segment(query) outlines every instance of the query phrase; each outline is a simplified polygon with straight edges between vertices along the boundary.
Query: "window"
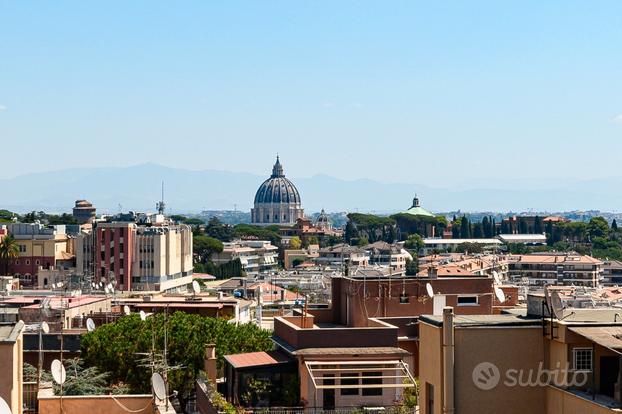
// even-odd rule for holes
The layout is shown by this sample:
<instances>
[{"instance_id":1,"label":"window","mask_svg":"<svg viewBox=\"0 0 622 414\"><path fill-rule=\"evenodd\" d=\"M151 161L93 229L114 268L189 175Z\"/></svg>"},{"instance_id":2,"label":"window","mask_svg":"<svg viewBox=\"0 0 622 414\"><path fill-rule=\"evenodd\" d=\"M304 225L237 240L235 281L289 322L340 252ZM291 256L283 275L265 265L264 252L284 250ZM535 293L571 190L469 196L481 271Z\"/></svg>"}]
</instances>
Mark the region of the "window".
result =
<instances>
[{"instance_id":1,"label":"window","mask_svg":"<svg viewBox=\"0 0 622 414\"><path fill-rule=\"evenodd\" d=\"M351 386L360 384L359 379L359 373L349 373L347 374L342 374L340 381L341 386ZM341 388L340 393L342 395L359 395L359 388L351 388Z\"/></svg>"},{"instance_id":2,"label":"window","mask_svg":"<svg viewBox=\"0 0 622 414\"><path fill-rule=\"evenodd\" d=\"M576 371L584 371L591 372L593 363L592 358L592 348L574 348L572 352L573 352L573 366Z\"/></svg>"},{"instance_id":3,"label":"window","mask_svg":"<svg viewBox=\"0 0 622 414\"><path fill-rule=\"evenodd\" d=\"M434 386L431 384L426 382L426 400L427 412L429 413L433 413L434 411Z\"/></svg>"},{"instance_id":4,"label":"window","mask_svg":"<svg viewBox=\"0 0 622 414\"><path fill-rule=\"evenodd\" d=\"M476 296L458 296L457 300L457 304L458 306L462 306L477 305L478 303L478 297Z\"/></svg>"},{"instance_id":5,"label":"window","mask_svg":"<svg viewBox=\"0 0 622 414\"><path fill-rule=\"evenodd\" d=\"M30 260L27 259L25 262L26 265L30 265Z\"/></svg>"},{"instance_id":6,"label":"window","mask_svg":"<svg viewBox=\"0 0 622 414\"><path fill-rule=\"evenodd\" d=\"M362 382L363 385L370 385L374 384L382 385L382 372L364 372ZM362 396L382 396L382 387L378 388L362 388Z\"/></svg>"},{"instance_id":7,"label":"window","mask_svg":"<svg viewBox=\"0 0 622 414\"><path fill-rule=\"evenodd\" d=\"M26 252L26 247L25 245L21 245L20 243L19 248L19 252L24 253Z\"/></svg>"}]
</instances>

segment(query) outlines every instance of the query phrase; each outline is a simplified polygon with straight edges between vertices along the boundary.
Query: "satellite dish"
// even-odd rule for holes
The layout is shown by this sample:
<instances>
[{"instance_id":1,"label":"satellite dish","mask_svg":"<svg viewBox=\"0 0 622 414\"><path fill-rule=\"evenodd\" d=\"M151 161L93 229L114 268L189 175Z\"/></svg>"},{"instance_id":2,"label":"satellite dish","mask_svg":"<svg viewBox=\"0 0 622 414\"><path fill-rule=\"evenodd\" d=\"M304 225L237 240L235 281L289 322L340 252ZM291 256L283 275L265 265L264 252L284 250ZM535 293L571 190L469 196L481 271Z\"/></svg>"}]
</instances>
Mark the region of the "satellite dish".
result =
<instances>
[{"instance_id":1,"label":"satellite dish","mask_svg":"<svg viewBox=\"0 0 622 414\"><path fill-rule=\"evenodd\" d=\"M123 310L124 310L124 314L126 315L130 315L130 309L128 305L124 305Z\"/></svg>"},{"instance_id":2,"label":"satellite dish","mask_svg":"<svg viewBox=\"0 0 622 414\"><path fill-rule=\"evenodd\" d=\"M151 379L153 391L156 397L160 400L164 400L166 397L166 389L164 381L162 377L159 373L153 373Z\"/></svg>"},{"instance_id":3,"label":"satellite dish","mask_svg":"<svg viewBox=\"0 0 622 414\"><path fill-rule=\"evenodd\" d=\"M146 319L146 315L144 311L142 310L139 312L140 318L143 321L147 320Z\"/></svg>"},{"instance_id":4,"label":"satellite dish","mask_svg":"<svg viewBox=\"0 0 622 414\"><path fill-rule=\"evenodd\" d=\"M98 285L98 286L100 290L103 286L103 282L100 281Z\"/></svg>"},{"instance_id":5,"label":"satellite dish","mask_svg":"<svg viewBox=\"0 0 622 414\"><path fill-rule=\"evenodd\" d=\"M429 297L432 298L434 297L434 292L431 284L430 283L426 283L426 290Z\"/></svg>"},{"instance_id":6,"label":"satellite dish","mask_svg":"<svg viewBox=\"0 0 622 414\"><path fill-rule=\"evenodd\" d=\"M192 282L192 287L195 294L196 294L200 293L201 289L199 284L196 280Z\"/></svg>"},{"instance_id":7,"label":"satellite dish","mask_svg":"<svg viewBox=\"0 0 622 414\"><path fill-rule=\"evenodd\" d=\"M12 290L12 286L11 284L7 284L6 286L6 290L7 292L11 292Z\"/></svg>"},{"instance_id":8,"label":"satellite dish","mask_svg":"<svg viewBox=\"0 0 622 414\"><path fill-rule=\"evenodd\" d=\"M50 333L49 332L49 324L48 326L47 322L43 321L41 324L41 331L46 334Z\"/></svg>"},{"instance_id":9,"label":"satellite dish","mask_svg":"<svg viewBox=\"0 0 622 414\"><path fill-rule=\"evenodd\" d=\"M561 299L558 292L552 292L550 295L550 299L552 311L556 318L560 320L564 319L564 307Z\"/></svg>"},{"instance_id":10,"label":"satellite dish","mask_svg":"<svg viewBox=\"0 0 622 414\"><path fill-rule=\"evenodd\" d=\"M498 272L493 270L492 274L495 282L497 284L501 284L501 279L498 273Z\"/></svg>"},{"instance_id":11,"label":"satellite dish","mask_svg":"<svg viewBox=\"0 0 622 414\"><path fill-rule=\"evenodd\" d=\"M57 359L54 359L51 365L51 371L54 381L60 385L61 385L65 382L66 378L66 372L64 367L61 362Z\"/></svg>"},{"instance_id":12,"label":"satellite dish","mask_svg":"<svg viewBox=\"0 0 622 414\"><path fill-rule=\"evenodd\" d=\"M11 414L11 410L7 403L6 402L1 396L0 399L0 414Z\"/></svg>"},{"instance_id":13,"label":"satellite dish","mask_svg":"<svg viewBox=\"0 0 622 414\"><path fill-rule=\"evenodd\" d=\"M94 321L90 318L88 318L86 322L87 330L90 332L94 331L96 328Z\"/></svg>"},{"instance_id":14,"label":"satellite dish","mask_svg":"<svg viewBox=\"0 0 622 414\"><path fill-rule=\"evenodd\" d=\"M500 303L504 303L506 300L505 294L504 294L503 290L498 287L494 287L495 295Z\"/></svg>"}]
</instances>

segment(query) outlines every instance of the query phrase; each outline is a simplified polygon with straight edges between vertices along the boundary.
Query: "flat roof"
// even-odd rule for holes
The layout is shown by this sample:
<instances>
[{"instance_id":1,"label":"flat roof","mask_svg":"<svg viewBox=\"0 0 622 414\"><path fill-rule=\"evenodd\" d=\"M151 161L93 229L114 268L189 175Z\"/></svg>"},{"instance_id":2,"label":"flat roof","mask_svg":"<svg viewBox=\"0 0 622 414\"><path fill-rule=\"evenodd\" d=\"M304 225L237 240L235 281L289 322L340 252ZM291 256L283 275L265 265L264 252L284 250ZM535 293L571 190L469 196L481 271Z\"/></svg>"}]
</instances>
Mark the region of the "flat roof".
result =
<instances>
[{"instance_id":1,"label":"flat roof","mask_svg":"<svg viewBox=\"0 0 622 414\"><path fill-rule=\"evenodd\" d=\"M293 351L292 354L298 356L315 356L319 357L323 356L344 355L350 355L354 356L363 355L385 355L406 356L411 354L407 351L398 347L328 347L326 348L306 348Z\"/></svg>"},{"instance_id":2,"label":"flat roof","mask_svg":"<svg viewBox=\"0 0 622 414\"><path fill-rule=\"evenodd\" d=\"M618 339L622 336L622 327L570 327L569 330L577 334L586 338L591 341L616 352L622 355L622 339Z\"/></svg>"},{"instance_id":3,"label":"flat roof","mask_svg":"<svg viewBox=\"0 0 622 414\"><path fill-rule=\"evenodd\" d=\"M504 326L536 326L541 327L542 323L540 318L534 318L526 317L514 314L497 314L493 315L454 315L454 324L458 327ZM443 320L443 315L423 315L419 317L419 321L427 323L438 327L442 326Z\"/></svg>"}]
</instances>

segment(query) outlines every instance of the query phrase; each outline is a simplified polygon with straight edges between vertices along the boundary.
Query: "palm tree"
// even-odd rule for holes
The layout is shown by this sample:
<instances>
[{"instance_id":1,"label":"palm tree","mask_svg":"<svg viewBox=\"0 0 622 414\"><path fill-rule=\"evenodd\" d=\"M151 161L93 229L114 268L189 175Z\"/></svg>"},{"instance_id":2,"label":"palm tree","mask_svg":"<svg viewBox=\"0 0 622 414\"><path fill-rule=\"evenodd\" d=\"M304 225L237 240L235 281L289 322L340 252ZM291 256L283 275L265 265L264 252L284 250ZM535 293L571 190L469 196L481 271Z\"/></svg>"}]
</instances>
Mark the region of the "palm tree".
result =
<instances>
[{"instance_id":1,"label":"palm tree","mask_svg":"<svg viewBox=\"0 0 622 414\"><path fill-rule=\"evenodd\" d=\"M8 268L10 260L15 259L19 257L19 247L13 235L7 235L0 240L0 259L4 264L4 274L8 274Z\"/></svg>"}]
</instances>

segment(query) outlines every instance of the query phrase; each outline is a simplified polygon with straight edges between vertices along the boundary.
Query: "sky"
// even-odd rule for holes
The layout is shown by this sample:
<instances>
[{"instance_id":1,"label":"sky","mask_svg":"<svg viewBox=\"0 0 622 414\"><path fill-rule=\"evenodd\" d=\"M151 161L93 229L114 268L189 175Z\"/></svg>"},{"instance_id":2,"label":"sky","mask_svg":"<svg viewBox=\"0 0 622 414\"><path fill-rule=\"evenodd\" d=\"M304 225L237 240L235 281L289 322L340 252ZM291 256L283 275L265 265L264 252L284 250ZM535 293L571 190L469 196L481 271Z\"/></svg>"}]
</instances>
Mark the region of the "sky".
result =
<instances>
[{"instance_id":1,"label":"sky","mask_svg":"<svg viewBox=\"0 0 622 414\"><path fill-rule=\"evenodd\" d=\"M622 1L446 1L442 2L288 1L166 1L49 2L0 0L0 178L73 167L127 166L149 162L189 169L211 169L268 174L278 152L288 176L301 177L324 174L346 179L369 178L385 182L414 182L440 186L520 179L560 181L618 176L622 139Z\"/></svg>"}]
</instances>

